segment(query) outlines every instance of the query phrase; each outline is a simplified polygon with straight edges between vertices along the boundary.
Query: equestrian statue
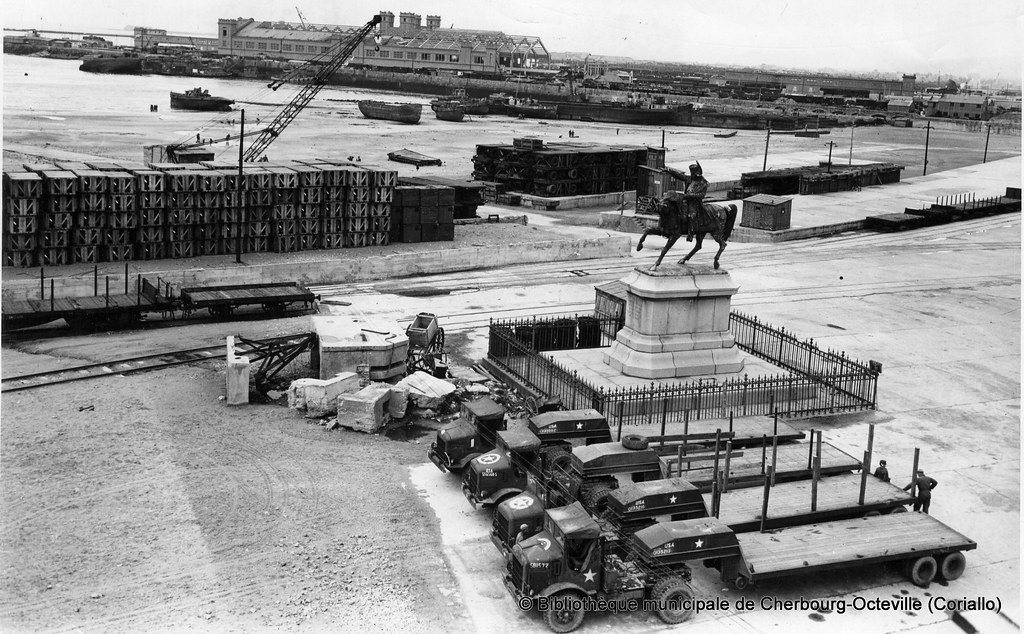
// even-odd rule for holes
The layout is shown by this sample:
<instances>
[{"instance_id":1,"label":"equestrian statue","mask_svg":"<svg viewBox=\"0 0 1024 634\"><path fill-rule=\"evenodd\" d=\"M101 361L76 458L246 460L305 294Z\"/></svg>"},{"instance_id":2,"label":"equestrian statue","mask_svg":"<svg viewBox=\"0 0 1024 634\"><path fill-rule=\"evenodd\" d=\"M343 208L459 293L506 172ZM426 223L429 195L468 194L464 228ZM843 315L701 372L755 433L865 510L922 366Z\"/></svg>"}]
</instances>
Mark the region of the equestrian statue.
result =
<instances>
[{"instance_id":1,"label":"equestrian statue","mask_svg":"<svg viewBox=\"0 0 1024 634\"><path fill-rule=\"evenodd\" d=\"M638 242L637 251L642 250L646 237L651 234L663 236L667 241L653 267L659 266L666 254L681 236L686 235L688 241L696 240L695 246L678 264L684 264L701 248L705 235L709 233L720 246L714 258L714 268L719 269L719 259L726 246L737 216L737 207L733 204L725 205L702 202L709 184L703 176L701 166L698 162L689 166L690 175L671 168L664 170L671 176L686 183L685 192L671 191L664 195L657 204L658 225L645 231Z\"/></svg>"}]
</instances>

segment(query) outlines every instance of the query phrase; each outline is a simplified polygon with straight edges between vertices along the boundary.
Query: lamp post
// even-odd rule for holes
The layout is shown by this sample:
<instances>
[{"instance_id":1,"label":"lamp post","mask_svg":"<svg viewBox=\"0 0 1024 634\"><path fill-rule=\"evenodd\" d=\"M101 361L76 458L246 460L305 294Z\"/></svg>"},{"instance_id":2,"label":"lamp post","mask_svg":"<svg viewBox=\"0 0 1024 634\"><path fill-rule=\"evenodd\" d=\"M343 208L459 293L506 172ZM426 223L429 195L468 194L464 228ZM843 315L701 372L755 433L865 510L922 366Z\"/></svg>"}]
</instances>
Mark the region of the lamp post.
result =
<instances>
[{"instance_id":1,"label":"lamp post","mask_svg":"<svg viewBox=\"0 0 1024 634\"><path fill-rule=\"evenodd\" d=\"M987 153L989 144L989 140L991 129L991 124L986 122L986 139L984 152L983 159L983 164L987 162Z\"/></svg>"},{"instance_id":2,"label":"lamp post","mask_svg":"<svg viewBox=\"0 0 1024 634\"><path fill-rule=\"evenodd\" d=\"M829 143L824 144L829 147L829 152L827 166L827 173L831 173L831 162L832 150L836 143L832 141L827 142Z\"/></svg>"},{"instance_id":3,"label":"lamp post","mask_svg":"<svg viewBox=\"0 0 1024 634\"><path fill-rule=\"evenodd\" d=\"M769 142L771 134L770 118L767 123L767 129L765 149L764 160L763 164L762 171L766 171Z\"/></svg>"},{"instance_id":4,"label":"lamp post","mask_svg":"<svg viewBox=\"0 0 1024 634\"><path fill-rule=\"evenodd\" d=\"M926 126L926 141L924 158L923 171L922 176L927 174L928 156L928 152L931 126L929 121Z\"/></svg>"}]
</instances>

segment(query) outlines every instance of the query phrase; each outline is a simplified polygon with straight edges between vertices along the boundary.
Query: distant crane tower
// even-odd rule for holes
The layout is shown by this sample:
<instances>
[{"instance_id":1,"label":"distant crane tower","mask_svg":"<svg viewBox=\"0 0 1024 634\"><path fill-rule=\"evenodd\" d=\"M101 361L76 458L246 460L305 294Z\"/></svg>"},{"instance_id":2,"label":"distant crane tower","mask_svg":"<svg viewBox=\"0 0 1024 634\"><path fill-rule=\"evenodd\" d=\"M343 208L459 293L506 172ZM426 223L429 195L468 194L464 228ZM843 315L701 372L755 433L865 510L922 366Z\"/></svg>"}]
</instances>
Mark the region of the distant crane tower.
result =
<instances>
[{"instance_id":1,"label":"distant crane tower","mask_svg":"<svg viewBox=\"0 0 1024 634\"><path fill-rule=\"evenodd\" d=\"M295 8L303 28L306 28L306 24L305 19L299 8L296 6Z\"/></svg>"}]
</instances>

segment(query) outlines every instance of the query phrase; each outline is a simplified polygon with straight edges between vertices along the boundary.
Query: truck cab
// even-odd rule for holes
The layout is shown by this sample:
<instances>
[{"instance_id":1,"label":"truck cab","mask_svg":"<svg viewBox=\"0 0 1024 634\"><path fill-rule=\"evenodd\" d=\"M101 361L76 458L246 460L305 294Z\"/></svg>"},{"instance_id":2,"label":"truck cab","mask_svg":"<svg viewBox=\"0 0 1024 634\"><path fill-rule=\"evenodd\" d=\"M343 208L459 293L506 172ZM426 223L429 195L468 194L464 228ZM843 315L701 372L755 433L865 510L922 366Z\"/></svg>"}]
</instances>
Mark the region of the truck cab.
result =
<instances>
[{"instance_id":1,"label":"truck cab","mask_svg":"<svg viewBox=\"0 0 1024 634\"><path fill-rule=\"evenodd\" d=\"M507 429L499 432L495 449L472 460L464 473L463 492L471 504L485 506L495 504L528 489L531 479L546 479L555 467L566 468L569 464L571 452L574 448L608 441L611 433L606 420L596 409L545 412L529 418L528 429Z\"/></svg>"},{"instance_id":2,"label":"truck cab","mask_svg":"<svg viewBox=\"0 0 1024 634\"><path fill-rule=\"evenodd\" d=\"M643 482L661 479L667 475L659 455L653 448L631 449L618 442L607 442L594 444L574 449L567 470L555 469L546 489L545 496L550 506L560 506L579 499L590 512L597 514L603 513L607 505L607 496L622 484L633 482Z\"/></svg>"},{"instance_id":3,"label":"truck cab","mask_svg":"<svg viewBox=\"0 0 1024 634\"><path fill-rule=\"evenodd\" d=\"M599 525L581 504L577 502L567 506L547 510L543 530L513 546L506 568L508 572L504 578L505 587L521 606L524 598L532 598L543 612L545 622L554 632L571 632L582 623L586 607L578 600L588 597L601 598L616 602L649 598L657 600L661 606L657 610L658 617L667 623L679 623L690 617L693 611L687 601L693 597L689 582L689 570L685 565L675 568L660 565L656 560L623 559L606 540Z\"/></svg>"},{"instance_id":4,"label":"truck cab","mask_svg":"<svg viewBox=\"0 0 1024 634\"><path fill-rule=\"evenodd\" d=\"M487 396L479 399L462 403L460 418L437 431L435 439L428 451L428 457L442 472L460 470L474 458L492 449L495 445L497 432L506 428L505 408Z\"/></svg>"}]
</instances>

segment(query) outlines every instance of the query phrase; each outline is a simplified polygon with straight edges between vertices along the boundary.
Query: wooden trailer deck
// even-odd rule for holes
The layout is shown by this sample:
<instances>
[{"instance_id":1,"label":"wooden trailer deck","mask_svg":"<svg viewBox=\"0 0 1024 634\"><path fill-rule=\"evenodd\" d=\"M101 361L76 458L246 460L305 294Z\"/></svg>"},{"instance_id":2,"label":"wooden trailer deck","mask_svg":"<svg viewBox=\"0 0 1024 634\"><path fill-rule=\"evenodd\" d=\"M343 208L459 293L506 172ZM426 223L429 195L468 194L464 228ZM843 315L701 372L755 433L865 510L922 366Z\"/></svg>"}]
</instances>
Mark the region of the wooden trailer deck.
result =
<instances>
[{"instance_id":1,"label":"wooden trailer deck","mask_svg":"<svg viewBox=\"0 0 1024 634\"><path fill-rule=\"evenodd\" d=\"M805 433L794 428L781 420L776 423L773 417L767 416L734 417L730 428L730 421L719 419L693 420L686 422L667 422L664 429L664 435L670 436L688 434L707 434L713 437L717 430L721 430L724 438L731 430L733 447L760 447L765 436L770 444L773 435L778 434L780 443L797 441L805 438ZM622 425L621 434L638 434L650 437L662 436L662 428L660 423L630 424ZM618 427L613 427L612 432L615 438L618 434ZM652 440L652 446L657 446Z\"/></svg>"},{"instance_id":2,"label":"wooden trailer deck","mask_svg":"<svg viewBox=\"0 0 1024 634\"><path fill-rule=\"evenodd\" d=\"M753 580L787 575L799 571L817 571L869 564L937 553L971 550L978 546L975 542L927 514L911 512L845 520L794 527L763 533L745 533L737 535L748 576Z\"/></svg>"},{"instance_id":3,"label":"wooden trailer deck","mask_svg":"<svg viewBox=\"0 0 1024 634\"><path fill-rule=\"evenodd\" d=\"M181 296L185 305L197 308L222 305L239 306L247 304L274 304L298 302L311 303L315 298L312 292L295 283L277 283L273 284L253 284L216 286L181 289Z\"/></svg>"},{"instance_id":4,"label":"wooden trailer deck","mask_svg":"<svg viewBox=\"0 0 1024 634\"><path fill-rule=\"evenodd\" d=\"M13 328L43 324L62 318L77 319L124 314L142 313L162 310L164 303L138 293L116 295L107 295L31 300L4 300L0 305L4 326Z\"/></svg>"},{"instance_id":5,"label":"wooden trailer deck","mask_svg":"<svg viewBox=\"0 0 1024 634\"><path fill-rule=\"evenodd\" d=\"M870 512L883 513L914 502L914 497L899 487L879 480L869 475L866 480L864 505L858 505L861 479L861 473L844 473L822 478L818 482L816 511L811 511L812 482L808 480L778 482L770 489L766 528L775 528L858 517ZM762 486L727 490L721 496L719 518L735 532L760 531L764 490Z\"/></svg>"},{"instance_id":6,"label":"wooden trailer deck","mask_svg":"<svg viewBox=\"0 0 1024 634\"><path fill-rule=\"evenodd\" d=\"M746 448L734 453L729 463L729 489L755 486L763 482L762 459L769 468L772 464L772 447L768 446L764 452L760 447ZM808 479L812 476L810 455L812 442L778 444L776 460L776 482L782 482ZM703 452L698 455L683 456L682 477L686 479L706 492L711 490L713 479L714 452ZM833 475L859 470L861 461L826 442L822 444L821 475ZM670 455L660 457L670 475L678 475L677 456ZM725 470L724 450L719 459L719 470Z\"/></svg>"}]
</instances>

